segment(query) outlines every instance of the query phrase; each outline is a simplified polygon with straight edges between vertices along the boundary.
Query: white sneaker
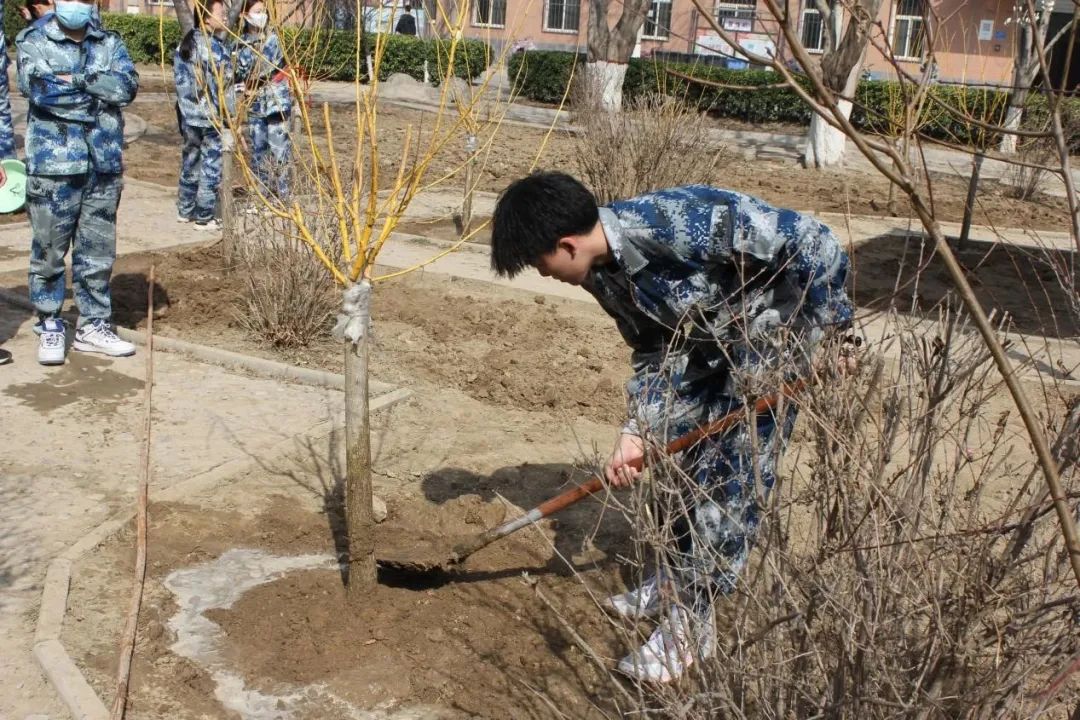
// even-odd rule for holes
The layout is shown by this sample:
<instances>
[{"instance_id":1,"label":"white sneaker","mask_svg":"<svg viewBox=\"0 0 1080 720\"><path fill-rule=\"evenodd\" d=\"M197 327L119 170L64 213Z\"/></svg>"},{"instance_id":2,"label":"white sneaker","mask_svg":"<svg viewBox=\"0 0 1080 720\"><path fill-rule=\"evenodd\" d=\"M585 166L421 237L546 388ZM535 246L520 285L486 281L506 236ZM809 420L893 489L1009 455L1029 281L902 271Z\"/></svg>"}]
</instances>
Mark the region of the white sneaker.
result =
<instances>
[{"instance_id":1,"label":"white sneaker","mask_svg":"<svg viewBox=\"0 0 1080 720\"><path fill-rule=\"evenodd\" d=\"M92 320L81 327L77 330L73 344L74 349L80 351L101 353L113 357L123 357L135 355L135 346L117 336L105 321L99 320Z\"/></svg>"},{"instance_id":2,"label":"white sneaker","mask_svg":"<svg viewBox=\"0 0 1080 720\"><path fill-rule=\"evenodd\" d=\"M621 660L618 664L618 670L631 679L646 683L668 683L680 678L696 660L704 660L712 656L716 649L716 634L715 621L711 609L700 616L681 607L675 607L667 615L642 647Z\"/></svg>"},{"instance_id":3,"label":"white sneaker","mask_svg":"<svg viewBox=\"0 0 1080 720\"><path fill-rule=\"evenodd\" d=\"M661 607L660 598L660 580L658 574L654 574L649 577L636 589L612 596L606 599L603 604L605 609L620 617L633 620L653 618L659 615Z\"/></svg>"},{"instance_id":4,"label":"white sneaker","mask_svg":"<svg viewBox=\"0 0 1080 720\"><path fill-rule=\"evenodd\" d=\"M220 232L222 229L222 224L217 218L204 223L196 221L195 224L195 229L201 231Z\"/></svg>"},{"instance_id":5,"label":"white sneaker","mask_svg":"<svg viewBox=\"0 0 1080 720\"><path fill-rule=\"evenodd\" d=\"M62 320L55 318L47 318L40 323L39 342L37 357L40 364L45 365L61 365L65 363L66 338L64 324Z\"/></svg>"},{"instance_id":6,"label":"white sneaker","mask_svg":"<svg viewBox=\"0 0 1080 720\"><path fill-rule=\"evenodd\" d=\"M194 222L193 218L184 216L178 212L177 215L177 222L179 223L186 224Z\"/></svg>"}]
</instances>

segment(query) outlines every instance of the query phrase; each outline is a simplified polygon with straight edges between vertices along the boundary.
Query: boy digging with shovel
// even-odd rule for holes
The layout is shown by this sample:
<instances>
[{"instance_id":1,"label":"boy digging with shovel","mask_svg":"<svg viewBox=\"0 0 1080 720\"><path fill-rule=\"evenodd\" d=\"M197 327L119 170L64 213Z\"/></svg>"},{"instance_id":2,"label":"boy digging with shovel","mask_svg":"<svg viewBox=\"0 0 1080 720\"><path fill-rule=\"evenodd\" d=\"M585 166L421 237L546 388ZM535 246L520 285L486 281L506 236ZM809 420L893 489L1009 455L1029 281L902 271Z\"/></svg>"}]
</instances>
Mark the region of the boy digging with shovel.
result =
<instances>
[{"instance_id":1,"label":"boy digging with shovel","mask_svg":"<svg viewBox=\"0 0 1080 720\"><path fill-rule=\"evenodd\" d=\"M783 376L809 367L809 356L827 335L849 326L853 312L844 287L849 260L831 231L812 217L773 207L756 198L703 185L661 190L599 208L591 192L572 176L556 172L539 172L514 182L501 194L494 212L491 241L493 270L509 278L532 266L542 275L585 288L613 318L632 352L633 375L627 384L631 413L603 473L611 487L629 488L641 475L627 464L643 456L646 440L660 447L745 405L748 396L774 392ZM757 416L753 433L746 422L724 435L706 438L677 458L678 465L696 488L668 521L673 539L662 568L638 588L607 600L609 610L631 620L663 616L648 641L617 664L622 674L646 682L669 682L680 677L694 661L710 657L715 650L714 596L732 591L749 554L759 521L758 483L766 491L774 484L776 463L794 424L795 412L789 406L779 418L771 412Z\"/></svg>"}]
</instances>

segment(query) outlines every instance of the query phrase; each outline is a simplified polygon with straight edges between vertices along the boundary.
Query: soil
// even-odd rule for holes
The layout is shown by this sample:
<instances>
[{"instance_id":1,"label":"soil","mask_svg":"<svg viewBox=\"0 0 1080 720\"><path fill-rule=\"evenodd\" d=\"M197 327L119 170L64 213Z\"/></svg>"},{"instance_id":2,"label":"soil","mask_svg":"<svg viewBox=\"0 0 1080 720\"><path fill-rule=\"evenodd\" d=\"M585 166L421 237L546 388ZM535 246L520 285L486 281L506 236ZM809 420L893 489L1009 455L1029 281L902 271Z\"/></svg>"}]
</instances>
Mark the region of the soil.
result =
<instances>
[{"instance_id":1,"label":"soil","mask_svg":"<svg viewBox=\"0 0 1080 720\"><path fill-rule=\"evenodd\" d=\"M588 592L606 593L621 585L614 553L627 542L625 525L591 507L510 537L473 555L465 564L434 581L384 572L358 605L348 602L340 570L296 571L247 591L235 605L203 613L221 629L215 653L242 677L247 690L282 697L305 693L313 698L288 716L303 720L343 717L418 717L410 714L357 715L350 708L387 712L423 709L422 717L555 718L549 700L571 717L593 718L610 711L611 681L578 649L564 622L603 656L619 657L636 629L614 630ZM173 570L195 568L237 547L254 548L280 556L340 553L346 546L338 501L297 491L321 478L293 469L286 480L261 470L186 503L158 503L151 506L149 569L135 657L129 716L141 718L232 718L214 699L217 680L202 664L179 655L174 647L177 602L165 583ZM378 527L377 551L428 534L448 539L478 533L519 510L492 498L491 489L530 480L533 492L552 493L552 483L565 483L568 471L541 466L525 466L486 477L436 473L419 483L383 483L379 492L391 492L389 520ZM123 606L107 588L128 582L133 532L130 526L84 560L72 587L64 641L100 695L107 696L117 660L113 631L122 621ZM554 550L587 532L604 562L582 566L575 577ZM558 617L537 599L535 584L558 610Z\"/></svg>"},{"instance_id":2,"label":"soil","mask_svg":"<svg viewBox=\"0 0 1080 720\"><path fill-rule=\"evenodd\" d=\"M629 351L603 311L585 304L495 288L489 284L415 274L384 282L374 296L375 338L372 373L387 382L451 387L481 401L524 409L569 412L600 422L619 424L627 412L621 388L628 372ZM125 256L117 260L112 287L115 320L126 327L142 327L146 313L146 279L151 261L156 265L155 332L341 372L343 358L340 344L326 336L306 347L277 352L250 338L236 320L244 279L238 274L220 273L223 263L218 246L173 254Z\"/></svg>"},{"instance_id":3,"label":"soil","mask_svg":"<svg viewBox=\"0 0 1080 720\"><path fill-rule=\"evenodd\" d=\"M854 170L810 171L790 161L744 160L730 154L720 163L722 169L714 184L763 198L778 207L862 215L909 215L909 208L903 203L888 207L888 183L876 174ZM131 108L151 125L144 138L125 150L128 176L174 186L179 165L180 142L173 105L156 100L136 101ZM1065 199L1041 194L1029 202L1009 198L998 183L982 183L973 218L976 224L1037 229L1061 230L1067 227L1068 211ZM499 192L511 181L533 170L534 152L545 140L546 131L509 124L500 127L478 172L475 185L480 191ZM431 114L386 103L379 106L380 145L385 153L382 177L389 183L397 172L393 164L399 158L407 127L424 129L432 126ZM934 210L939 221L958 221L962 220L968 183L959 177L933 176ZM554 132L547 140L539 167L575 173L578 169L576 139L564 132ZM355 151L355 115L350 107L340 107L333 112L335 146L342 158L350 158ZM428 178L438 178L460 169L465 157L463 148L451 143L432 164ZM315 136L322 138L326 134L318 129Z\"/></svg>"},{"instance_id":4,"label":"soil","mask_svg":"<svg viewBox=\"0 0 1080 720\"><path fill-rule=\"evenodd\" d=\"M958 255L968 280L985 310L996 311L999 321L1006 315L1013 329L1028 334L1065 338L1080 336L1080 314L1070 309L1070 299L1054 268L1061 270L1078 267L1077 253L1058 251L1051 252L994 242L970 241ZM851 287L853 300L860 308L879 309L894 307L901 312L932 310L952 291L952 282L943 262L933 249L933 244L918 237L880 236L858 246L854 254Z\"/></svg>"}]
</instances>

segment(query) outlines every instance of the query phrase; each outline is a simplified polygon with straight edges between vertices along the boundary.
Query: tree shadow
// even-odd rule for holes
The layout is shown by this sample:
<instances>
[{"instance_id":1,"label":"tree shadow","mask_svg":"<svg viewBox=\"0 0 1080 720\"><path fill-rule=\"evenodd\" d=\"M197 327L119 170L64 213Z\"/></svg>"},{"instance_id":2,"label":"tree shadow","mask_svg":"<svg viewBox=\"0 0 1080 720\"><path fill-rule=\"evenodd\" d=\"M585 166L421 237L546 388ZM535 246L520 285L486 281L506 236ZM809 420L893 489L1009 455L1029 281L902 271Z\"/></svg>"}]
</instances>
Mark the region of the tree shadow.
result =
<instances>
[{"instance_id":1,"label":"tree shadow","mask_svg":"<svg viewBox=\"0 0 1080 720\"><path fill-rule=\"evenodd\" d=\"M1043 249L993 241L970 240L957 255L976 296L986 312L1008 313L1013 329L1022 333L1061 338L1080 336L1080 318L1071 308L1068 292L1054 268L1080 270L1080 259L1075 251ZM899 312L932 311L954 288L944 263L935 251L933 242L920 236L888 234L872 238L853 249L849 286L853 302L861 308L884 310L894 306Z\"/></svg>"}]
</instances>

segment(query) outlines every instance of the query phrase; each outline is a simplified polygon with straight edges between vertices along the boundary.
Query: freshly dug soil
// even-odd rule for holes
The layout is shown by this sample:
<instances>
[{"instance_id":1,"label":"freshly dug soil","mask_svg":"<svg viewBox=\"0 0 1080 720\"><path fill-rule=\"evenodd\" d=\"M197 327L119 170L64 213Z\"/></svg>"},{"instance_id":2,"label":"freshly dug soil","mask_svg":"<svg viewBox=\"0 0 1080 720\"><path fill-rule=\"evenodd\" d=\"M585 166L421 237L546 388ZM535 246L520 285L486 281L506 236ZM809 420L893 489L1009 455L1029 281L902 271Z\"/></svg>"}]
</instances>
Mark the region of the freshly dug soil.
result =
<instances>
[{"instance_id":1,"label":"freshly dug soil","mask_svg":"<svg viewBox=\"0 0 1080 720\"><path fill-rule=\"evenodd\" d=\"M629 352L610 319L597 307L499 288L489 284L416 274L381 283L374 297L375 346L372 358L373 375L387 382L412 384L418 382L456 388L474 398L511 407L564 411L603 422L622 423L626 410L622 385L629 373ZM328 337L307 347L279 353L265 348L236 322L245 280L236 273L225 273L219 248L210 247L176 253L124 256L117 260L112 287L114 315L120 326L137 327L145 323L148 270L152 261L156 265L155 331L193 341L263 355L340 372L343 360L341 345Z\"/></svg>"}]
</instances>

